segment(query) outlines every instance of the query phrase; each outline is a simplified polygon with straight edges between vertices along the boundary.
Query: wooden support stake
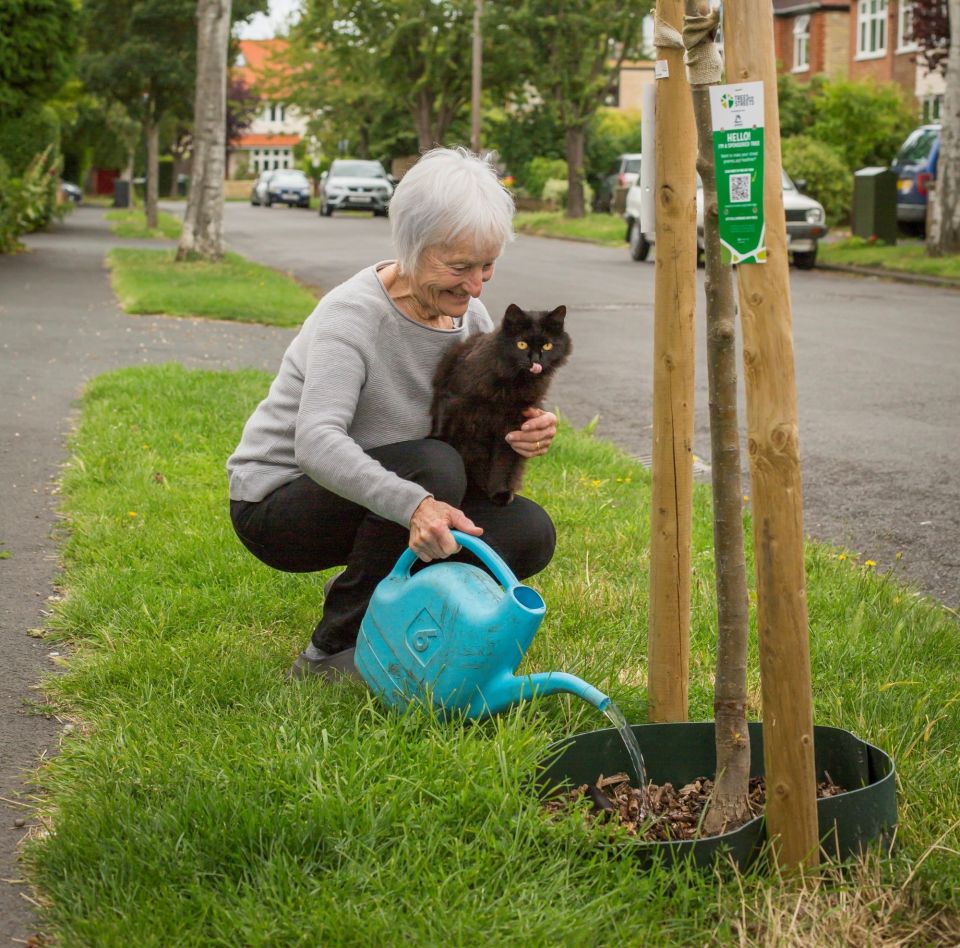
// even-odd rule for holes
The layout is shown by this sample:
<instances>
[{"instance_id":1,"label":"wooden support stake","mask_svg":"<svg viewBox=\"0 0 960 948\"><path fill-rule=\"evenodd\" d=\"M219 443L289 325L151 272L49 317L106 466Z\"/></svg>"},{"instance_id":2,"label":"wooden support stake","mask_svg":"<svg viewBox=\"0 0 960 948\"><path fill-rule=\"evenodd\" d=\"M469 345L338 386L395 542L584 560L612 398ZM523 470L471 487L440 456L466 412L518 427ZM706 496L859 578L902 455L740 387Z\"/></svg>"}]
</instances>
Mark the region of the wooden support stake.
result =
<instances>
[{"instance_id":1,"label":"wooden support stake","mask_svg":"<svg viewBox=\"0 0 960 948\"><path fill-rule=\"evenodd\" d=\"M741 316L756 567L768 830L782 866L815 865L819 860L816 801L811 680L805 586L803 519L789 276L782 192L781 155L772 12L769 0L728 0L723 9L727 83L764 82L764 203L766 227L767 263L738 266L738 285Z\"/></svg>"},{"instance_id":2,"label":"wooden support stake","mask_svg":"<svg viewBox=\"0 0 960 948\"><path fill-rule=\"evenodd\" d=\"M696 137L690 92L685 73L682 48L657 45L657 73L668 70L668 76L656 79L656 204L653 447L651 533L649 660L649 719L654 722L687 720L689 645L694 406L694 319L696 288L696 226L695 173ZM682 28L683 0L657 0L657 18L679 32Z\"/></svg>"}]
</instances>

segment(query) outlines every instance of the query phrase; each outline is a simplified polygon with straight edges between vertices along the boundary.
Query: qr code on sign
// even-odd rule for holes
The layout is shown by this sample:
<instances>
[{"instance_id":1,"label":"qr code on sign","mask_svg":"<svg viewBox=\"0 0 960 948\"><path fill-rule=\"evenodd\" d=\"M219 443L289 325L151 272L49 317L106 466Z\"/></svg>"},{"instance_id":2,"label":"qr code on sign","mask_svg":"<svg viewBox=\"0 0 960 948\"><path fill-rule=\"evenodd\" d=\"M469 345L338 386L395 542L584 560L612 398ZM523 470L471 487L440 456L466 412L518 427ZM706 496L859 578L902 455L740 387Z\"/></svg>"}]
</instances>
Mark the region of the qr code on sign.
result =
<instances>
[{"instance_id":1,"label":"qr code on sign","mask_svg":"<svg viewBox=\"0 0 960 948\"><path fill-rule=\"evenodd\" d=\"M730 203L741 203L750 202L751 198L751 178L749 174L735 174L730 176L729 182L730 192Z\"/></svg>"}]
</instances>

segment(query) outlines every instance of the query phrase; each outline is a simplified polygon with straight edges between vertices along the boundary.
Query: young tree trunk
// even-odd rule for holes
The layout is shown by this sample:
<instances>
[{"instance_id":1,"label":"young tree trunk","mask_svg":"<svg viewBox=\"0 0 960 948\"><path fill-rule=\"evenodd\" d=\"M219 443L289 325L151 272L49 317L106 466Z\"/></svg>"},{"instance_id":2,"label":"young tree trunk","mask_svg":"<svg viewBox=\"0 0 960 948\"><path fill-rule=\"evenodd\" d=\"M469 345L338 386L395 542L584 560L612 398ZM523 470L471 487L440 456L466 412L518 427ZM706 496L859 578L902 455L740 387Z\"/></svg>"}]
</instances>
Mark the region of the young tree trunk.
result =
<instances>
[{"instance_id":1,"label":"young tree trunk","mask_svg":"<svg viewBox=\"0 0 960 948\"><path fill-rule=\"evenodd\" d=\"M566 156L568 172L568 188L566 218L583 218L585 214L585 208L583 183L585 147L585 134L582 126L568 127L565 131Z\"/></svg>"},{"instance_id":2,"label":"young tree trunk","mask_svg":"<svg viewBox=\"0 0 960 948\"><path fill-rule=\"evenodd\" d=\"M927 249L930 256L960 253L960 0L949 0L950 43L946 76L946 87L941 125L941 137L936 182L931 197L932 203L929 228L927 236Z\"/></svg>"},{"instance_id":3,"label":"young tree trunk","mask_svg":"<svg viewBox=\"0 0 960 948\"><path fill-rule=\"evenodd\" d=\"M210 261L219 261L223 256L223 213L226 136L226 92L227 58L231 13L231 0L199 0L197 11L197 28L198 50L191 182L187 207L176 259L182 261L197 256Z\"/></svg>"},{"instance_id":4,"label":"young tree trunk","mask_svg":"<svg viewBox=\"0 0 960 948\"><path fill-rule=\"evenodd\" d=\"M803 514L792 319L783 197L780 128L772 7L769 0L738 0L724 5L724 54L727 74L737 82L761 81L764 88L764 184L767 260L765 264L739 265L737 272L744 369L757 589L757 620L763 714L765 781L771 790L766 799L766 826L776 860L786 869L819 864L814 734L807 606L805 584Z\"/></svg>"},{"instance_id":5,"label":"young tree trunk","mask_svg":"<svg viewBox=\"0 0 960 948\"><path fill-rule=\"evenodd\" d=\"M652 482L650 541L648 671L649 721L687 721L688 706L693 468L696 273L695 126L682 51L655 34L656 59L667 63L666 76L656 80L655 215L656 267L654 292ZM683 0L657 0L656 19L678 30L682 26Z\"/></svg>"},{"instance_id":6,"label":"young tree trunk","mask_svg":"<svg viewBox=\"0 0 960 948\"><path fill-rule=\"evenodd\" d=\"M718 641L714 707L717 767L714 799L704 821L705 832L715 835L748 819L750 746L746 715L749 614L741 506L741 471L737 398L736 338L735 323L736 311L732 267L722 261L718 221L717 192L709 89L721 80L721 64L714 46L715 24L707 33L707 10L698 10L698 0L687 0L684 38L689 57L705 65L699 70L690 65L691 89L698 144L697 168L703 182L707 357L711 439L715 563L718 621Z\"/></svg>"},{"instance_id":7,"label":"young tree trunk","mask_svg":"<svg viewBox=\"0 0 960 948\"><path fill-rule=\"evenodd\" d=\"M151 102L149 107L146 128L147 147L146 194L145 202L147 227L151 229L156 229L158 225L158 181L159 169L158 154L159 126L155 119L153 103Z\"/></svg>"},{"instance_id":8,"label":"young tree trunk","mask_svg":"<svg viewBox=\"0 0 960 948\"><path fill-rule=\"evenodd\" d=\"M414 126L418 139L419 148L422 153L434 147L438 142L435 133L433 122L433 104L432 99L426 91L421 91L418 96L413 113Z\"/></svg>"}]
</instances>

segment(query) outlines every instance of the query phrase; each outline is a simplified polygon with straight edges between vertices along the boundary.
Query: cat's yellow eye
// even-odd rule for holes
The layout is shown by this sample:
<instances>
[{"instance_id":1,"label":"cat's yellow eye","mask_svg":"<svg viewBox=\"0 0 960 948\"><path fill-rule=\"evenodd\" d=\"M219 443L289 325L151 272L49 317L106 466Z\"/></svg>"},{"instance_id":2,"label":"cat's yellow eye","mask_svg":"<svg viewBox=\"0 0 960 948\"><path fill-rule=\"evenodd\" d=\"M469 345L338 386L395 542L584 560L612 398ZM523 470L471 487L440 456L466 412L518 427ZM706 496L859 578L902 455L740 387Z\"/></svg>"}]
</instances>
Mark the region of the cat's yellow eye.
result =
<instances>
[{"instance_id":1,"label":"cat's yellow eye","mask_svg":"<svg viewBox=\"0 0 960 948\"><path fill-rule=\"evenodd\" d=\"M554 344L550 343L545 343L542 347L543 351L548 351L552 349Z\"/></svg>"},{"instance_id":2,"label":"cat's yellow eye","mask_svg":"<svg viewBox=\"0 0 960 948\"><path fill-rule=\"evenodd\" d=\"M520 339L517 343L517 347L522 350L526 350L528 347L528 343Z\"/></svg>"}]
</instances>

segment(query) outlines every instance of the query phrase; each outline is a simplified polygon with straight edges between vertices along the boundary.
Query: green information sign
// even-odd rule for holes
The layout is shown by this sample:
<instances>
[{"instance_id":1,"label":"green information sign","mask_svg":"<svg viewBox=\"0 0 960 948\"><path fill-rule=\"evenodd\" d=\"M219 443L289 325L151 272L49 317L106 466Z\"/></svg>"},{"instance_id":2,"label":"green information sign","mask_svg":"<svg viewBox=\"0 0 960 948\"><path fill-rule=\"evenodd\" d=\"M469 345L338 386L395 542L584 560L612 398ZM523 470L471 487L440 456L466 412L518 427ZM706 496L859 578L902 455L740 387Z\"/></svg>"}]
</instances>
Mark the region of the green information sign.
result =
<instances>
[{"instance_id":1,"label":"green information sign","mask_svg":"<svg viewBox=\"0 0 960 948\"><path fill-rule=\"evenodd\" d=\"M764 142L763 85L761 81L742 84L714 86L710 88L711 109L722 259L726 263L741 264L766 262L763 190Z\"/></svg>"}]
</instances>

